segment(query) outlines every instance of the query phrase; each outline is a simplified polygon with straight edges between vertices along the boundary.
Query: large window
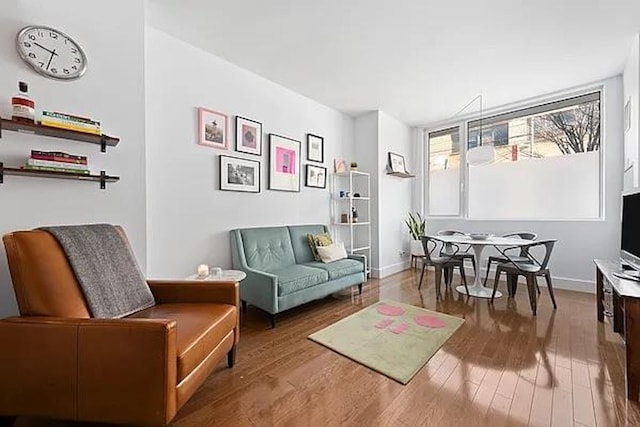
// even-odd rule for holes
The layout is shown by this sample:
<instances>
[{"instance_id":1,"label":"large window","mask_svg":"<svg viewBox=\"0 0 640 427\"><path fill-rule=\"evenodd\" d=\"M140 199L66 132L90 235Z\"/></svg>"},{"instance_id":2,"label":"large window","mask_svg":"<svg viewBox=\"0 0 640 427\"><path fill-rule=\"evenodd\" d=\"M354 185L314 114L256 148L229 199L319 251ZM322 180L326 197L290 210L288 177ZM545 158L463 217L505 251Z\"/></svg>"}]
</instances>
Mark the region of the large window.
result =
<instances>
[{"instance_id":1,"label":"large window","mask_svg":"<svg viewBox=\"0 0 640 427\"><path fill-rule=\"evenodd\" d=\"M460 165L461 160L460 145L460 127L453 127L428 134L429 171L428 188L428 206L430 215L441 215L456 216L460 214L460 180L461 176Z\"/></svg>"},{"instance_id":2,"label":"large window","mask_svg":"<svg viewBox=\"0 0 640 427\"><path fill-rule=\"evenodd\" d=\"M473 150L489 151L493 160L469 165L464 176L466 180L466 217L478 219L596 219L601 217L600 173L601 169L601 114L600 91L466 122L466 147L469 159L473 158ZM429 168L429 215L457 215L462 213L459 208L455 214L453 208L443 213L439 208L445 197L440 194L441 178L437 175L439 154L444 146L440 141L442 131L428 134ZM465 163L457 146L456 165ZM461 193L459 189L456 193L459 201Z\"/></svg>"}]
</instances>

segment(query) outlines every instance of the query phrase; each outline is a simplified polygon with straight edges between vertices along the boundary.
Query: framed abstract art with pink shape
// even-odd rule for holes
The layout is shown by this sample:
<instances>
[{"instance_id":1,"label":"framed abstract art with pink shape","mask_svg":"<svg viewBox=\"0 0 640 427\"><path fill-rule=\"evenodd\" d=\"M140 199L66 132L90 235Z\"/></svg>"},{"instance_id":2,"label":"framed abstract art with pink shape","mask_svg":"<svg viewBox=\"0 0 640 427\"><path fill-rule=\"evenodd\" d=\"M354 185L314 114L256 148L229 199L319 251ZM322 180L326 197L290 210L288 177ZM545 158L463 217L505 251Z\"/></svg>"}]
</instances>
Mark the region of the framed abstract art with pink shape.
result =
<instances>
[{"instance_id":1,"label":"framed abstract art with pink shape","mask_svg":"<svg viewBox=\"0 0 640 427\"><path fill-rule=\"evenodd\" d=\"M301 142L293 139L274 134L269 134L269 150L270 154L269 177L269 190L299 192L300 190L300 152Z\"/></svg>"}]
</instances>

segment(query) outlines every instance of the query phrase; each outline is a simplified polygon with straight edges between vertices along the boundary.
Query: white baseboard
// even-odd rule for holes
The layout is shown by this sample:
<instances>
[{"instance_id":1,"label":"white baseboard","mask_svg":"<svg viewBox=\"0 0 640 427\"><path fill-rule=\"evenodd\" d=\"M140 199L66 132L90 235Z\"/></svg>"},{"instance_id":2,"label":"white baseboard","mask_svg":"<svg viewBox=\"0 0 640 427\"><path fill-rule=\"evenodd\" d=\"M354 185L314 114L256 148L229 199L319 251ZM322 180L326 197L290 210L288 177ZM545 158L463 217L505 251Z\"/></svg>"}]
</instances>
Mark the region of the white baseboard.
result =
<instances>
[{"instance_id":1,"label":"white baseboard","mask_svg":"<svg viewBox=\"0 0 640 427\"><path fill-rule=\"evenodd\" d=\"M552 273L552 281L554 289L560 289L581 292L595 294L595 281L590 281L578 279L554 276ZM490 272L487 287L492 287L492 284L495 277L495 270L491 268ZM465 273L468 279L474 277L474 272L472 267L465 267ZM486 268L481 268L481 278L484 280L486 272ZM538 281L540 286L546 287L546 283L543 279ZM524 277L519 277L519 283L526 283ZM459 274L454 271L454 275L459 276ZM504 280L504 275L501 279Z\"/></svg>"},{"instance_id":2,"label":"white baseboard","mask_svg":"<svg viewBox=\"0 0 640 427\"><path fill-rule=\"evenodd\" d=\"M380 268L371 268L371 276L375 278L384 278L400 272L409 269L410 265L410 261L407 260L399 263L387 266Z\"/></svg>"}]
</instances>

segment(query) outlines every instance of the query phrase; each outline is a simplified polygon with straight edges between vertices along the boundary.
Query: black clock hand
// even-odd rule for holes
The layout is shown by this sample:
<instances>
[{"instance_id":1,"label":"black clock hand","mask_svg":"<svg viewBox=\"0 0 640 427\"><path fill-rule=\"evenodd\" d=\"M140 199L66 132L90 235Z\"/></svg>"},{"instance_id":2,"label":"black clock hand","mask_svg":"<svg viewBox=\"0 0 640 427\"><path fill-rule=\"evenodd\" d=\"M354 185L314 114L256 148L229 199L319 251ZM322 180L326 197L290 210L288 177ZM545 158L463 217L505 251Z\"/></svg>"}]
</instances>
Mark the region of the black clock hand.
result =
<instances>
[{"instance_id":1,"label":"black clock hand","mask_svg":"<svg viewBox=\"0 0 640 427\"><path fill-rule=\"evenodd\" d=\"M53 51L43 46L36 42L34 42L35 45L39 47L52 54L57 56L57 53L55 53L55 48Z\"/></svg>"},{"instance_id":2,"label":"black clock hand","mask_svg":"<svg viewBox=\"0 0 640 427\"><path fill-rule=\"evenodd\" d=\"M50 58L47 64L46 70L49 70L49 68L51 64L52 60L57 54L55 52L55 48L51 53L51 54Z\"/></svg>"}]
</instances>

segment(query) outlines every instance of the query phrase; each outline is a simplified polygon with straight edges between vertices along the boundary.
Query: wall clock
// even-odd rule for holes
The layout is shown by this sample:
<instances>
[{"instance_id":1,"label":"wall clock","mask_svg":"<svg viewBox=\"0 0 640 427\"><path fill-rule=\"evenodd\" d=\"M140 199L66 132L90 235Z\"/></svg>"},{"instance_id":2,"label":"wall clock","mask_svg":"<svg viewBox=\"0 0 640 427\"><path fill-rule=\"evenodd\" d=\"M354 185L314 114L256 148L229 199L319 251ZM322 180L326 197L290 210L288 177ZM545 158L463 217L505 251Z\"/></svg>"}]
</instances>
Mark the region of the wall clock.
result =
<instances>
[{"instance_id":1,"label":"wall clock","mask_svg":"<svg viewBox=\"0 0 640 427\"><path fill-rule=\"evenodd\" d=\"M87 57L78 43L61 31L45 26L29 26L21 29L16 38L16 48L21 58L33 69L38 73L50 78L61 80L73 80L82 77L87 68Z\"/></svg>"}]
</instances>

